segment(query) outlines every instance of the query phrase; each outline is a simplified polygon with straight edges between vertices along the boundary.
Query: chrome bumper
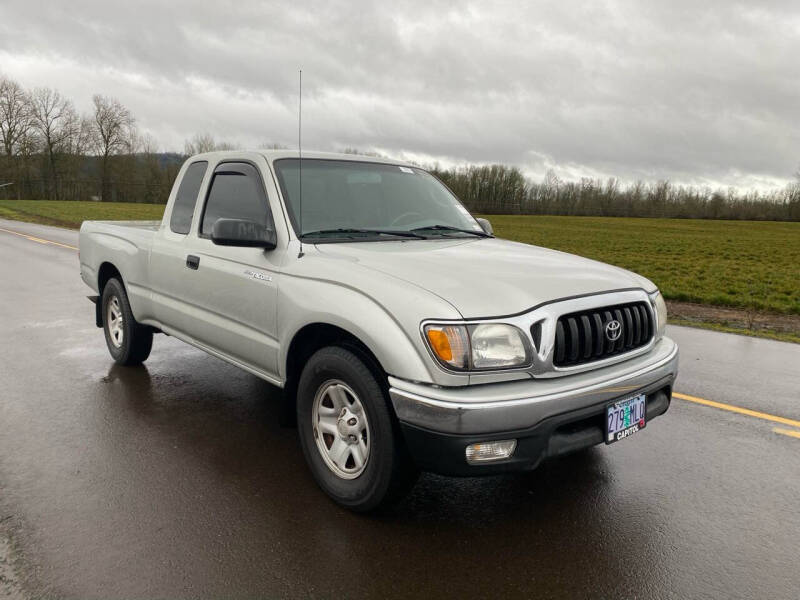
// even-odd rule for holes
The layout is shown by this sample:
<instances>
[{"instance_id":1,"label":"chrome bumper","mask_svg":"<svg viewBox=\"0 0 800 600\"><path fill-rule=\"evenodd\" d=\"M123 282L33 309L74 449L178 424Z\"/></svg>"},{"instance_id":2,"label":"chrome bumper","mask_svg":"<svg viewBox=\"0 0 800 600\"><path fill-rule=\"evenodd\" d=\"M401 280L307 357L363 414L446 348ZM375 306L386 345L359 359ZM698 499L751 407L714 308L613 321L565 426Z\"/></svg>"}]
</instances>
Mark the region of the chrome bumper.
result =
<instances>
[{"instance_id":1,"label":"chrome bumper","mask_svg":"<svg viewBox=\"0 0 800 600\"><path fill-rule=\"evenodd\" d=\"M611 400L662 381L666 387L677 377L678 363L678 348L674 341L664 337L646 354L609 367L554 379L530 379L518 381L458 387L443 387L413 383L389 376L390 394L396 414L401 422L438 432L452 434L481 434L515 430L532 427L544 419Z\"/></svg>"}]
</instances>

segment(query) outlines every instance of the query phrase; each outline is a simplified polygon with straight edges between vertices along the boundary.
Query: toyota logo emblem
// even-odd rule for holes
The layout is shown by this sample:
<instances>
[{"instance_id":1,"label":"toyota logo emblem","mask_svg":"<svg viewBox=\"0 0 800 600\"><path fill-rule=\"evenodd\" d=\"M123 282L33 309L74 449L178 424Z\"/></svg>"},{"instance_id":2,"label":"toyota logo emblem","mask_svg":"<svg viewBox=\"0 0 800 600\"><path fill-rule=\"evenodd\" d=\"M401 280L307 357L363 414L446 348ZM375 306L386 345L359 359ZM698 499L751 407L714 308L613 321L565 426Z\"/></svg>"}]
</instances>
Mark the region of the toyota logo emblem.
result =
<instances>
[{"instance_id":1,"label":"toyota logo emblem","mask_svg":"<svg viewBox=\"0 0 800 600\"><path fill-rule=\"evenodd\" d=\"M620 337L622 332L622 328L621 323L617 320L612 320L605 324L605 335L607 339L611 342L617 341Z\"/></svg>"}]
</instances>

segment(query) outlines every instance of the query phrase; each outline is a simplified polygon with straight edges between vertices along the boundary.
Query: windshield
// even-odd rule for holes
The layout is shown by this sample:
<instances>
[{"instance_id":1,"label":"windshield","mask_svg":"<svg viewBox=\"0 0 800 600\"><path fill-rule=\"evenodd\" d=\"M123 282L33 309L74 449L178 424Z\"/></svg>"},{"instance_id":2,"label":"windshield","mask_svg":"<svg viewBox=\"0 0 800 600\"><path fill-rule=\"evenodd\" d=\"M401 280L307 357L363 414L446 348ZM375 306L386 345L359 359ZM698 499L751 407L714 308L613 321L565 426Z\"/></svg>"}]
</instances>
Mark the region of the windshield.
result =
<instances>
[{"instance_id":1,"label":"windshield","mask_svg":"<svg viewBox=\"0 0 800 600\"><path fill-rule=\"evenodd\" d=\"M325 240L384 239L443 237L465 237L483 234L482 228L447 188L433 176L422 169L385 164L344 160L302 159L302 216L300 220L300 171L298 159L278 159L274 164L283 195L286 200L295 231L300 231L299 221L302 223L302 237L312 237Z\"/></svg>"}]
</instances>

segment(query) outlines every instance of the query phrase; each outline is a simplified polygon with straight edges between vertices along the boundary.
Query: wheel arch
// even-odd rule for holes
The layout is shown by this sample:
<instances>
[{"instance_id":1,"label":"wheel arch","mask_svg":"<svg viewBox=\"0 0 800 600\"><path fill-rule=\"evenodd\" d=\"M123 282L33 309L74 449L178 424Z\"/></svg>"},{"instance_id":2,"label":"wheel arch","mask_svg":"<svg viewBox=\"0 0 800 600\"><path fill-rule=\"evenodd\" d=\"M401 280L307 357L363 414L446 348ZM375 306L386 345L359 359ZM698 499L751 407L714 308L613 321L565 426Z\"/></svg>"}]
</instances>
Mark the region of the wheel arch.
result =
<instances>
[{"instance_id":1,"label":"wheel arch","mask_svg":"<svg viewBox=\"0 0 800 600\"><path fill-rule=\"evenodd\" d=\"M114 264L109 261L105 261L98 267L98 291L101 296L105 286L110 278L117 277L124 286L123 278L118 268Z\"/></svg>"},{"instance_id":2,"label":"wheel arch","mask_svg":"<svg viewBox=\"0 0 800 600\"><path fill-rule=\"evenodd\" d=\"M109 261L105 261L98 267L98 275L97 279L99 296L95 305L95 309L96 327L103 327L102 310L102 299L105 286L109 280L116 277L124 287L125 284L122 275L115 265Z\"/></svg>"},{"instance_id":3,"label":"wheel arch","mask_svg":"<svg viewBox=\"0 0 800 600\"><path fill-rule=\"evenodd\" d=\"M375 376L381 386L388 386L385 369L373 351L355 334L339 326L324 322L313 322L301 327L294 335L287 349L285 364L285 392L287 398L294 402L298 382L303 368L308 360L317 350L329 346L337 346L345 348L357 354Z\"/></svg>"}]
</instances>

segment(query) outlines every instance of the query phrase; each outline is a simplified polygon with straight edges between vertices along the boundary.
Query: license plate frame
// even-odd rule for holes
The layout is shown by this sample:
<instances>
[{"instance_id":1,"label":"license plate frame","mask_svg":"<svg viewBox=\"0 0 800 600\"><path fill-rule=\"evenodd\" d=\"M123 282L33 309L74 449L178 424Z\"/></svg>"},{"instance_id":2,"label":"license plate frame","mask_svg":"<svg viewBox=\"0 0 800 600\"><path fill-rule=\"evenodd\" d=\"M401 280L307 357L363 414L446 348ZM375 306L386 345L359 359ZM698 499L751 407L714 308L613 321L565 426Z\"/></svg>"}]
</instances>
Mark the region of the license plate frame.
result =
<instances>
[{"instance_id":1,"label":"license plate frame","mask_svg":"<svg viewBox=\"0 0 800 600\"><path fill-rule=\"evenodd\" d=\"M627 438L646 427L646 413L647 401L645 393L641 393L614 401L606 405L605 416L604 437L606 446Z\"/></svg>"}]
</instances>

